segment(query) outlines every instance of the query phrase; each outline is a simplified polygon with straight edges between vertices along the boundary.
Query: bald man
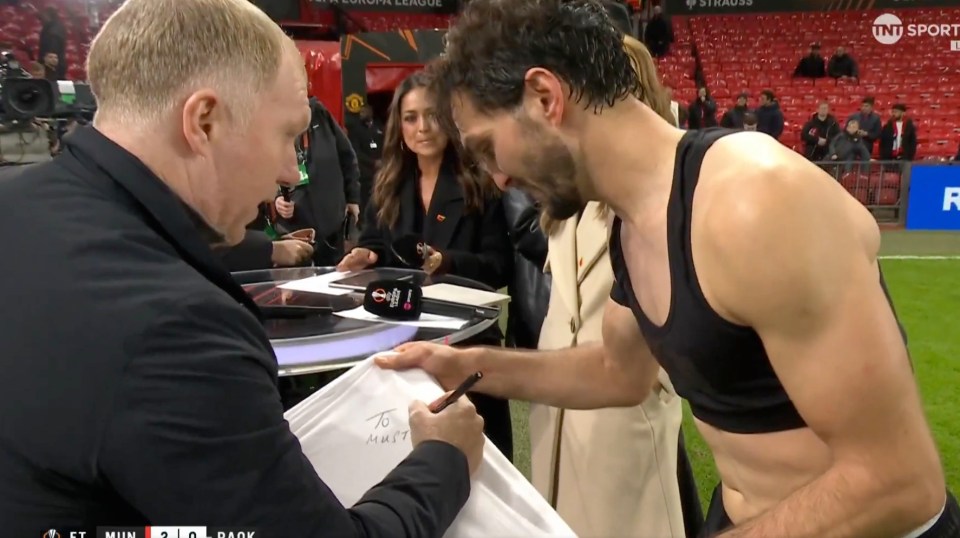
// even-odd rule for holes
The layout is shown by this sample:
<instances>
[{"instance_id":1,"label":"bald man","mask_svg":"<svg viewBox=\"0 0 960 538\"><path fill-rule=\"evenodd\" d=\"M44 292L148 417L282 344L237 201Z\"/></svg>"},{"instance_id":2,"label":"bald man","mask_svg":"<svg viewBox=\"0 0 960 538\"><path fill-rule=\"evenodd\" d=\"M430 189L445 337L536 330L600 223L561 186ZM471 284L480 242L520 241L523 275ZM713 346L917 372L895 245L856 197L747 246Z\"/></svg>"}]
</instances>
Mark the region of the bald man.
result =
<instances>
[{"instance_id":1,"label":"bald man","mask_svg":"<svg viewBox=\"0 0 960 538\"><path fill-rule=\"evenodd\" d=\"M260 202L271 199L278 185L298 180L294 139L307 127L310 116L302 58L280 28L246 0L128 0L104 25L89 51L88 76L100 106L94 124L69 136L63 155L0 184L0 240L9 250L0 259L0 416L0 514L4 537L39 536L48 529L95 531L95 526L177 524L249 527L269 537L442 536L466 501L483 448L482 421L466 398L437 415L420 402L411 405L412 454L353 507L345 508L317 475L285 421L277 386L277 362L252 302L215 256L210 245L239 243Z\"/></svg>"},{"instance_id":2,"label":"bald man","mask_svg":"<svg viewBox=\"0 0 960 538\"><path fill-rule=\"evenodd\" d=\"M921 407L905 344L876 260L881 236L873 216L820 169L767 135L715 129L681 132L641 102L640 82L603 7L595 0L472 0L448 32L446 53L435 66L439 104L449 104L463 141L488 168L534 196L553 219L569 219L590 201L603 201L617 213L608 239L615 284L605 307L601 343L542 353L411 344L380 363L391 368L424 367L449 387L467 371L485 373L475 391L574 409L632 406L646 399L662 366L690 408L716 462L721 481L708 510L705 534L727 537L954 537L960 532L960 508L946 489L939 456Z\"/></svg>"}]
</instances>

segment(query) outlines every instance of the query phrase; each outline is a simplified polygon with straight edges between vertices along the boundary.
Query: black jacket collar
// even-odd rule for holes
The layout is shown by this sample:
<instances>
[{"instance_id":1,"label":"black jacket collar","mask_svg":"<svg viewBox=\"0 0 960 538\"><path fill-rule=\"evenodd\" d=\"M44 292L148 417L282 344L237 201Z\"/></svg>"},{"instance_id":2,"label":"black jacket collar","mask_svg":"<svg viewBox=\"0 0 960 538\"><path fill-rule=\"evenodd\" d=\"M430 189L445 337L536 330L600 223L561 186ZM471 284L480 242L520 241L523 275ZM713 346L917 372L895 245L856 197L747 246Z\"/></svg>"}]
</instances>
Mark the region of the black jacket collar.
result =
<instances>
[{"instance_id":1,"label":"black jacket collar","mask_svg":"<svg viewBox=\"0 0 960 538\"><path fill-rule=\"evenodd\" d=\"M462 187L456 173L453 158L448 157L443 160L431 201L423 220L422 236L427 243L438 249L444 249L449 247L458 224L463 215L464 205L464 196ZM410 233L414 227L415 212L422 212L422 203L419 197L418 187L419 173L416 169L409 173L409 178L401 188L399 229L404 233Z\"/></svg>"},{"instance_id":2,"label":"black jacket collar","mask_svg":"<svg viewBox=\"0 0 960 538\"><path fill-rule=\"evenodd\" d=\"M176 249L182 259L215 285L225 291L259 318L259 310L254 302L234 280L221 261L212 251L210 242L218 239L219 235L211 228L140 160L92 127L83 127L65 139L67 151L82 164L95 172L97 176L109 178L129 194L136 202L146 218L147 223Z\"/></svg>"}]
</instances>

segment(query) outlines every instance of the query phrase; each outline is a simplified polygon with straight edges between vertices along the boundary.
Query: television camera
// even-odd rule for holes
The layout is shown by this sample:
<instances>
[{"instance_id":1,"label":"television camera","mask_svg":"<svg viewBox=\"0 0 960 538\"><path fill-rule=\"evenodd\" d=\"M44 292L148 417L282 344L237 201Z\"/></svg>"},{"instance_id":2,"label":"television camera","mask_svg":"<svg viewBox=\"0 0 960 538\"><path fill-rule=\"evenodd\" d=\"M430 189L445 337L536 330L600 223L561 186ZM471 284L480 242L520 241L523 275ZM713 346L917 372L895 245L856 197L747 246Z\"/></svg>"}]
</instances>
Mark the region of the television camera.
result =
<instances>
[{"instance_id":1,"label":"television camera","mask_svg":"<svg viewBox=\"0 0 960 538\"><path fill-rule=\"evenodd\" d=\"M0 51L0 123L7 124L31 120L37 117L50 116L55 112L55 93L52 85L48 80L30 78L11 51Z\"/></svg>"},{"instance_id":2,"label":"television camera","mask_svg":"<svg viewBox=\"0 0 960 538\"><path fill-rule=\"evenodd\" d=\"M85 124L91 121L96 110L96 103L88 85L66 81L54 82L41 78L32 78L22 66L13 53L9 51L0 51L0 133L20 133L19 138L23 144L23 133L34 132L38 129L48 131L51 147L57 146L59 141L71 124ZM4 160L0 153L0 161Z\"/></svg>"},{"instance_id":3,"label":"television camera","mask_svg":"<svg viewBox=\"0 0 960 538\"><path fill-rule=\"evenodd\" d=\"M21 65L11 51L0 51L0 123L7 123L11 121L29 121L36 118L91 121L96 109L96 103L88 84L76 82L62 81L55 83L45 79L31 78ZM70 91L62 91L65 83Z\"/></svg>"}]
</instances>

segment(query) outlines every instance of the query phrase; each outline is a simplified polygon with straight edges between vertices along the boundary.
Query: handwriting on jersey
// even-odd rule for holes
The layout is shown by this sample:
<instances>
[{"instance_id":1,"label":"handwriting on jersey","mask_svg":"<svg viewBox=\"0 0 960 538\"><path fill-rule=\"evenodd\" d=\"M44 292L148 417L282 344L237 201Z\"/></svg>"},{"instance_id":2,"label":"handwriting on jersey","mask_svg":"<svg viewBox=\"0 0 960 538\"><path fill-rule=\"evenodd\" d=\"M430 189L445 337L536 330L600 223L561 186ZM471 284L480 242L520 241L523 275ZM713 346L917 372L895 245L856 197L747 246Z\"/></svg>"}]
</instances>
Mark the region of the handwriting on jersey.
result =
<instances>
[{"instance_id":1,"label":"handwriting on jersey","mask_svg":"<svg viewBox=\"0 0 960 538\"><path fill-rule=\"evenodd\" d=\"M369 435L366 442L367 445L390 445L408 442L410 430L406 423L396 423L389 415L397 409L396 408L380 412L366 419L366 422L372 425L372 431Z\"/></svg>"}]
</instances>

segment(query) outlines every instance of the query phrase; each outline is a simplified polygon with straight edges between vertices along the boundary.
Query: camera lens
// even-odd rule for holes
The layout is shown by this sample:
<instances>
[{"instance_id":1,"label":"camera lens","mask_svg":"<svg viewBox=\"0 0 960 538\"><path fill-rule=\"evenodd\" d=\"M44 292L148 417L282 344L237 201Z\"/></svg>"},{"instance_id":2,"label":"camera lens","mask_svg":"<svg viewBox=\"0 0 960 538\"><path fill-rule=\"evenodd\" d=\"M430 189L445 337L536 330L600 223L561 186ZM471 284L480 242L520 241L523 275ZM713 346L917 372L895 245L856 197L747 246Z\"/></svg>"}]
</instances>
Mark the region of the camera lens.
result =
<instances>
[{"instance_id":1,"label":"camera lens","mask_svg":"<svg viewBox=\"0 0 960 538\"><path fill-rule=\"evenodd\" d=\"M39 97L39 92L34 88L26 88L19 92L15 98L23 107L28 108L32 108L35 104Z\"/></svg>"},{"instance_id":2,"label":"camera lens","mask_svg":"<svg viewBox=\"0 0 960 538\"><path fill-rule=\"evenodd\" d=\"M34 79L14 79L6 78L3 85L2 98L7 115L16 118L23 119L52 114L55 107L55 97L53 88L49 81Z\"/></svg>"}]
</instances>

